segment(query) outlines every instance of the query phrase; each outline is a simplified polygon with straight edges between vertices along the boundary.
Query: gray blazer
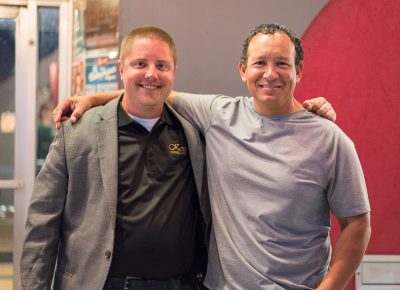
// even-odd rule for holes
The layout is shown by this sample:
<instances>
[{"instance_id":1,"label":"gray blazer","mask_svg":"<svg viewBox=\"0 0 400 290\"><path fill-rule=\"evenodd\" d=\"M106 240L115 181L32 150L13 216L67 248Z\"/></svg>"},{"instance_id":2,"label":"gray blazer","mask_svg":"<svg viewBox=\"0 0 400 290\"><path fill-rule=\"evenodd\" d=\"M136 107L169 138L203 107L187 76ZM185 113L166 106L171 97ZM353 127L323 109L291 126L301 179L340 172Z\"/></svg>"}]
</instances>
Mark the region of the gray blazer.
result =
<instances>
[{"instance_id":1,"label":"gray blazer","mask_svg":"<svg viewBox=\"0 0 400 290\"><path fill-rule=\"evenodd\" d=\"M120 97L101 107L97 107L87 111L77 123L73 125L68 121L63 123L51 146L45 163L36 180L29 209L21 261L21 281L22 289L34 289L41 290L50 289L54 275L54 289L98 290L103 288L109 271L113 250L118 188L118 143L117 108ZM204 144L200 140L199 133L170 107L182 124L187 140L197 189L204 219L208 225L211 219L205 172Z\"/></svg>"}]
</instances>

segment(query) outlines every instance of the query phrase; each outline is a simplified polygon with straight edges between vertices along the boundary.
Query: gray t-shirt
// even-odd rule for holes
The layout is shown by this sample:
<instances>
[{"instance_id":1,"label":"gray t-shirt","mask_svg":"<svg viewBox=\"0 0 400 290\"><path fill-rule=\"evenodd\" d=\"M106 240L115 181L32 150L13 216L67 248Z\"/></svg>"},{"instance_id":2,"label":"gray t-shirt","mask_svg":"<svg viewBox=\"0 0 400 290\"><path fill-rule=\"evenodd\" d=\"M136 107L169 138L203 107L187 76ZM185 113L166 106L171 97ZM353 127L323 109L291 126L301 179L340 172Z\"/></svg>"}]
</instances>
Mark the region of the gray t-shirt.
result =
<instances>
[{"instance_id":1,"label":"gray t-shirt","mask_svg":"<svg viewBox=\"0 0 400 290\"><path fill-rule=\"evenodd\" d=\"M213 221L213 229L211 234L208 269L205 284L211 289L312 289L318 285L328 270L331 251L329 236L330 226L330 213L340 217L354 216L370 211L365 182L360 163L352 141L333 123L304 110L274 117L263 116L254 111L253 98L209 95L179 94L173 107L204 134L207 147L207 170Z\"/></svg>"}]
</instances>

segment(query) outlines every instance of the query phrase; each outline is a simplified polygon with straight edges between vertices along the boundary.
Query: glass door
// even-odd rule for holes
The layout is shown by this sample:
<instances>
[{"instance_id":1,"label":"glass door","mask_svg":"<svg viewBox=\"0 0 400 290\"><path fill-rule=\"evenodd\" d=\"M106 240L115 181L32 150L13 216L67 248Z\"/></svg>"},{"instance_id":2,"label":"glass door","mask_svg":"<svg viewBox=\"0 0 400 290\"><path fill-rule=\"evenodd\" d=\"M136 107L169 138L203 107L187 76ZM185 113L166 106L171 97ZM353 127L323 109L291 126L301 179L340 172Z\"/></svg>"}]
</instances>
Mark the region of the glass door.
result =
<instances>
[{"instance_id":1,"label":"glass door","mask_svg":"<svg viewBox=\"0 0 400 290\"><path fill-rule=\"evenodd\" d=\"M16 103L16 85L15 87L16 77L15 73L16 67L16 34L18 14L18 8L12 7L0 7L0 91L0 175L0 279L0 289L9 290L13 289L14 233L15 208L14 197L14 191L23 188L23 180L15 180L15 143Z\"/></svg>"},{"instance_id":2,"label":"glass door","mask_svg":"<svg viewBox=\"0 0 400 290\"><path fill-rule=\"evenodd\" d=\"M4 1L0 0L0 290L20 290L19 279L19 265L27 211L35 177L47 152L47 148L52 138L53 130L49 124L48 113L57 102L70 94L69 86L70 80L70 15L72 11L70 2L66 0L14 0Z\"/></svg>"}]
</instances>

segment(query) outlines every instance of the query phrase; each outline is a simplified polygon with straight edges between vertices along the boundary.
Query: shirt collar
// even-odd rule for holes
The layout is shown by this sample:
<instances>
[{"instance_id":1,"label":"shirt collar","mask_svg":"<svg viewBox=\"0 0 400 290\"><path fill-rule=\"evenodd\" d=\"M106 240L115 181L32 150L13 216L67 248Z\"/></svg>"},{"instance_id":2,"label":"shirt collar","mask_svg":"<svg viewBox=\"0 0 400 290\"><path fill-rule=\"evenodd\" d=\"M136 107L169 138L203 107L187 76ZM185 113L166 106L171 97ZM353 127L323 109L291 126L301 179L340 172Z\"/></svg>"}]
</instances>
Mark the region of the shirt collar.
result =
<instances>
[{"instance_id":1,"label":"shirt collar","mask_svg":"<svg viewBox=\"0 0 400 290\"><path fill-rule=\"evenodd\" d=\"M176 118L167 106L164 103L164 108L159 120L155 126L165 123L170 126L177 126L178 124L177 125L178 120ZM120 129L120 127L128 125L134 122L125 110L122 106L121 102L120 100L118 107L118 111L117 116L118 114L118 126Z\"/></svg>"}]
</instances>

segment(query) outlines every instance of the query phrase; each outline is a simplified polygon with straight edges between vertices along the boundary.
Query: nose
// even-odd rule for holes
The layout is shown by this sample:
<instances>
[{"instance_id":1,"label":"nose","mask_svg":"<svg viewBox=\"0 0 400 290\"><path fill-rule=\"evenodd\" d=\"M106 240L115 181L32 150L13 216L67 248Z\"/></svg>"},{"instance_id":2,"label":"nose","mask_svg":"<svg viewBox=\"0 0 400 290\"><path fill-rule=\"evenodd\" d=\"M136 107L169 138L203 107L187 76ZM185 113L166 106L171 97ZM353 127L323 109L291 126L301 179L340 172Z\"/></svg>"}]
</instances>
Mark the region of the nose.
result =
<instances>
[{"instance_id":1,"label":"nose","mask_svg":"<svg viewBox=\"0 0 400 290\"><path fill-rule=\"evenodd\" d=\"M273 65L269 64L271 65L266 66L264 73L264 78L269 79L275 79L277 77L277 73L276 69Z\"/></svg>"},{"instance_id":2,"label":"nose","mask_svg":"<svg viewBox=\"0 0 400 290\"><path fill-rule=\"evenodd\" d=\"M149 65L146 71L145 76L146 79L156 79L158 78L157 69L154 65Z\"/></svg>"}]
</instances>

